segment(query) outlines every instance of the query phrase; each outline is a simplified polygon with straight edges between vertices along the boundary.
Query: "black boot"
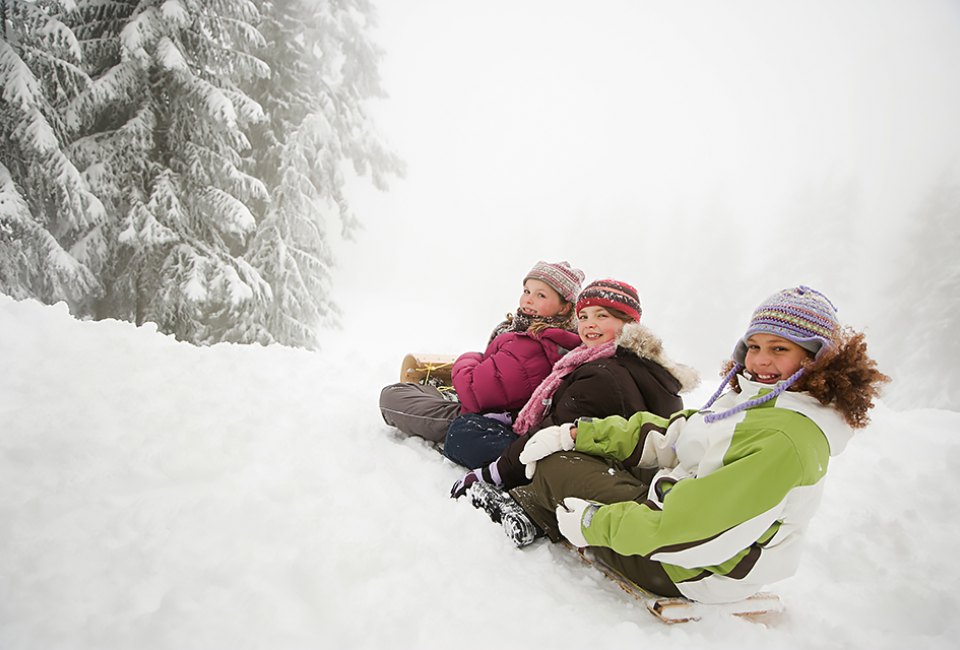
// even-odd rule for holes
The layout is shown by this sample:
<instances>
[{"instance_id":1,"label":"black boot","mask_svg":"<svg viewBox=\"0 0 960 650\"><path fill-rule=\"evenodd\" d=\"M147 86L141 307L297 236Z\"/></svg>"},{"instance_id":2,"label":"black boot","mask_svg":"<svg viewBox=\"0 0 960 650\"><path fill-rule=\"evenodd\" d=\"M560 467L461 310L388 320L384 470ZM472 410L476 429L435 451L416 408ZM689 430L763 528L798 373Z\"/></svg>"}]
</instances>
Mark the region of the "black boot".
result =
<instances>
[{"instance_id":1,"label":"black boot","mask_svg":"<svg viewBox=\"0 0 960 650\"><path fill-rule=\"evenodd\" d=\"M481 480L478 480L469 487L467 492L470 498L471 504L476 508L485 511L494 523L500 523L502 519L502 512L507 501L512 502L512 499L504 492L492 485Z\"/></svg>"},{"instance_id":2,"label":"black boot","mask_svg":"<svg viewBox=\"0 0 960 650\"><path fill-rule=\"evenodd\" d=\"M531 544L538 538L544 536L543 532L527 514L517 505L516 510L503 514L502 525L506 534L518 548L522 548Z\"/></svg>"},{"instance_id":3,"label":"black boot","mask_svg":"<svg viewBox=\"0 0 960 650\"><path fill-rule=\"evenodd\" d=\"M538 538L544 536L543 532L512 497L507 493L487 483L479 481L470 486L468 492L473 506L486 512L493 522L502 524L505 532L517 547L521 548L530 544Z\"/></svg>"}]
</instances>

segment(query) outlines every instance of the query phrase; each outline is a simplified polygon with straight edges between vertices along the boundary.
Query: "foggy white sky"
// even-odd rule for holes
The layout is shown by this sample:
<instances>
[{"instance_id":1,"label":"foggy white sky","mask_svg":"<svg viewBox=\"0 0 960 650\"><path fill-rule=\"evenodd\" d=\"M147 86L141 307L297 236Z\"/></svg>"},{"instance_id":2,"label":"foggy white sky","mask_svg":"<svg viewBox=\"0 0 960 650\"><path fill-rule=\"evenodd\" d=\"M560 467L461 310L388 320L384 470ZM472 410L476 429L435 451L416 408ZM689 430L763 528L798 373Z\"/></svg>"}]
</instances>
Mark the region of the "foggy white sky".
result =
<instances>
[{"instance_id":1,"label":"foggy white sky","mask_svg":"<svg viewBox=\"0 0 960 650\"><path fill-rule=\"evenodd\" d=\"M713 369L757 302L780 287L803 282L820 288L838 303L842 318L880 340L885 335L876 319L891 308L882 286L892 260L903 256L902 243L919 208L938 182L960 178L960 2L944 0L901 2L875 0L687 2L533 0L379 2L376 40L387 53L380 70L390 98L371 107L381 131L408 164L408 175L384 195L360 187L353 202L366 230L342 249L335 291L349 319L381 319L385 311L414 349L452 350L479 346L499 315L514 307L523 273L538 259L568 259L593 279L609 275L635 284L641 292L645 321L659 332L675 355Z\"/></svg>"}]
</instances>

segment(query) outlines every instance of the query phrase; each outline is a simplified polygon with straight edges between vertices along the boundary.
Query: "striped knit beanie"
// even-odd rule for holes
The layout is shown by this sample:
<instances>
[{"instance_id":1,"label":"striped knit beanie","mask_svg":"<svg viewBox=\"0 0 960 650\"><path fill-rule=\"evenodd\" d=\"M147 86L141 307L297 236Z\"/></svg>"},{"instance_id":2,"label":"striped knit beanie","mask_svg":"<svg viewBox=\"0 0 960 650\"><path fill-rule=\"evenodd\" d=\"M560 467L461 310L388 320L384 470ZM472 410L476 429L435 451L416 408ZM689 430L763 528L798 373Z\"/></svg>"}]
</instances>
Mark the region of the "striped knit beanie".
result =
<instances>
[{"instance_id":1,"label":"striped knit beanie","mask_svg":"<svg viewBox=\"0 0 960 650\"><path fill-rule=\"evenodd\" d=\"M753 334L762 333L774 335L791 341L818 357L822 351L833 347L836 335L840 328L836 308L830 300L820 292L806 286L800 286L780 291L768 298L755 310L746 332L736 345L732 357L736 364L724 378L721 385L701 410L707 410L720 396L735 374L744 368L747 348L746 340ZM802 366L798 371L778 384L775 389L766 394L719 413L710 413L704 417L706 423L713 422L774 399L796 382L804 373Z\"/></svg>"},{"instance_id":2,"label":"striped knit beanie","mask_svg":"<svg viewBox=\"0 0 960 650\"><path fill-rule=\"evenodd\" d=\"M635 322L640 320L642 311L637 290L629 284L610 279L604 279L595 281L587 285L580 294L577 300L576 309L577 314L583 308L590 306L609 307L620 311L626 314Z\"/></svg>"},{"instance_id":3,"label":"striped knit beanie","mask_svg":"<svg viewBox=\"0 0 960 650\"><path fill-rule=\"evenodd\" d=\"M771 296L755 310L746 332L734 348L733 359L740 364L744 364L747 347L746 340L754 334L763 333L774 335L791 341L817 356L821 349L829 348L833 343L833 338L839 327L836 308L822 293L802 285L797 287L782 290Z\"/></svg>"},{"instance_id":4,"label":"striped knit beanie","mask_svg":"<svg viewBox=\"0 0 960 650\"><path fill-rule=\"evenodd\" d=\"M553 263L538 261L525 277L524 282L528 279L534 279L544 282L556 291L567 303L575 300L585 276L581 270L572 267L565 261Z\"/></svg>"}]
</instances>

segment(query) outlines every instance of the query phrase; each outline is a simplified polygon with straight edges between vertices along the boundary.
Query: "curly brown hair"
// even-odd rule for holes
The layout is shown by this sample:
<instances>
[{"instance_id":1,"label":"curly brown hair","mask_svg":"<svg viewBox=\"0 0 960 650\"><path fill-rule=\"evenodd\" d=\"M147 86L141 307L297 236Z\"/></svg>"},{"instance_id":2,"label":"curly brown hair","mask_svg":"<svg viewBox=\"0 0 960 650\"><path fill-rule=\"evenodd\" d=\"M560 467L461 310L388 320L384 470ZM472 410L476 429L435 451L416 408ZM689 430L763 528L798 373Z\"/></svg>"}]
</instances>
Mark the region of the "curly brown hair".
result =
<instances>
[{"instance_id":1,"label":"curly brown hair","mask_svg":"<svg viewBox=\"0 0 960 650\"><path fill-rule=\"evenodd\" d=\"M803 364L804 373L788 390L807 392L824 405L835 407L853 429L864 428L869 422L868 412L874 405L874 399L878 397L882 385L890 381L889 377L878 370L875 362L868 354L864 334L844 326L835 337L836 344L823 352L819 360L811 358ZM724 366L721 375L726 375L737 363L730 359ZM736 373L730 380L730 384L736 391L741 392Z\"/></svg>"}]
</instances>

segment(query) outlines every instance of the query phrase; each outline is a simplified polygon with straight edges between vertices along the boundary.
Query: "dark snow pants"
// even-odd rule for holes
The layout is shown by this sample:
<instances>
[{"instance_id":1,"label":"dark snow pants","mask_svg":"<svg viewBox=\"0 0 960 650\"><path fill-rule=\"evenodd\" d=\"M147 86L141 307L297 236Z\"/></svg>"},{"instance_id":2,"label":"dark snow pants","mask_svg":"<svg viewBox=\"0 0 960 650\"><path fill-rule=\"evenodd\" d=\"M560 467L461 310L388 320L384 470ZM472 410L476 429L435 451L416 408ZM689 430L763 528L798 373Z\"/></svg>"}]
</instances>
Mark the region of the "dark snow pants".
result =
<instances>
[{"instance_id":1,"label":"dark snow pants","mask_svg":"<svg viewBox=\"0 0 960 650\"><path fill-rule=\"evenodd\" d=\"M619 461L576 452L558 452L538 461L532 484L511 490L511 494L523 508L547 533L554 542L562 538L557 525L555 510L565 497L575 497L605 503L628 501L645 502L653 472L636 468L625 468ZM654 593L666 596L681 596L679 591L659 562L640 556L622 556L605 547L590 547L600 561L637 584Z\"/></svg>"},{"instance_id":2,"label":"dark snow pants","mask_svg":"<svg viewBox=\"0 0 960 650\"><path fill-rule=\"evenodd\" d=\"M503 451L519 438L510 426L479 414L465 414L455 419L449 427L444 446L444 455L451 460L470 469L482 468L498 459Z\"/></svg>"}]
</instances>

